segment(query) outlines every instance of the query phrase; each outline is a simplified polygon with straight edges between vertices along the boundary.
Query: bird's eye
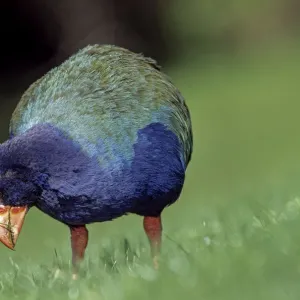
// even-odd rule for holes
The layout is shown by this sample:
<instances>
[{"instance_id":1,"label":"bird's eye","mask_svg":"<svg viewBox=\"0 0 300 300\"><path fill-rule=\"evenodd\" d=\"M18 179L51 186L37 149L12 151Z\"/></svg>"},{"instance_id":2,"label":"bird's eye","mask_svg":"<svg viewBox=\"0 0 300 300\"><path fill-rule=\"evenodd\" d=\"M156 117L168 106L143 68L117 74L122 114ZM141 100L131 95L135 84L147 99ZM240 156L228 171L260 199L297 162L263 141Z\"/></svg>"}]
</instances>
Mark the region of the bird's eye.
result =
<instances>
[{"instance_id":1,"label":"bird's eye","mask_svg":"<svg viewBox=\"0 0 300 300\"><path fill-rule=\"evenodd\" d=\"M10 178L8 177L13 177L14 173L12 170L7 170L5 174L5 177Z\"/></svg>"}]
</instances>

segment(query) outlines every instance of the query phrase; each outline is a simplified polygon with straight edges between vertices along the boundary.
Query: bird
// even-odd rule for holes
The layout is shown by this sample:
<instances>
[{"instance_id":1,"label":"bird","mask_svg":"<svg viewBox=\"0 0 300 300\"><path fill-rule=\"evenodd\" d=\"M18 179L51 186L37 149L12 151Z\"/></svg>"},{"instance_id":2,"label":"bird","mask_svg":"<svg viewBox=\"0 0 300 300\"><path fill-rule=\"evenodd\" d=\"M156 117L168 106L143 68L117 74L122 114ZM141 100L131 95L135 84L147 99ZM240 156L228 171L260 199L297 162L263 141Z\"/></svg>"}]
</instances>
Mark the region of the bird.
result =
<instances>
[{"instance_id":1,"label":"bird","mask_svg":"<svg viewBox=\"0 0 300 300\"><path fill-rule=\"evenodd\" d=\"M83 260L88 243L88 224L110 221L129 214L135 214L142 217L144 230L149 241L151 255L154 267L158 269L162 238L162 211L178 200L181 194L193 149L193 137L190 111L182 95L154 59L118 46L93 44L80 49L59 65L53 68L28 87L22 96L13 113L10 121L8 138L0 146L0 241L10 249L14 249L25 219L32 206L69 227L71 240L73 275L77 276L80 264Z\"/></svg>"}]
</instances>

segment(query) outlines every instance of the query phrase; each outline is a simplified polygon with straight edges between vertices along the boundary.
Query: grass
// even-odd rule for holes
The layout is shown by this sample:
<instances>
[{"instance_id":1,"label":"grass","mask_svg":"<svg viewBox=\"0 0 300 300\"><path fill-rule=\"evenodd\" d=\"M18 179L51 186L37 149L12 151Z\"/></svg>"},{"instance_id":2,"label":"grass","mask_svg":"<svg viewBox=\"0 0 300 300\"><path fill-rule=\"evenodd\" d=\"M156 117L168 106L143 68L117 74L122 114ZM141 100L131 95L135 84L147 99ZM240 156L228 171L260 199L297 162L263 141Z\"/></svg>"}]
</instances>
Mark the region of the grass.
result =
<instances>
[{"instance_id":1,"label":"grass","mask_svg":"<svg viewBox=\"0 0 300 300\"><path fill-rule=\"evenodd\" d=\"M300 196L299 183L300 175L299 100L300 88L299 84L300 70L299 66L300 48L295 46L257 55L243 55L232 58L212 57L202 60L182 59L182 64L169 68L169 73L187 99L192 114L195 140L194 156L188 170L186 183L180 200L164 212L164 239L160 270L156 272L152 269L147 239L142 230L141 219L136 216L128 216L115 221L90 226L90 242L80 280L74 283L70 278L70 250L68 229L34 209L28 215L15 252L0 247L0 299L59 299L113 299L196 299L271 299L275 300L300 299Z\"/></svg>"},{"instance_id":2,"label":"grass","mask_svg":"<svg viewBox=\"0 0 300 300\"><path fill-rule=\"evenodd\" d=\"M58 252L42 264L35 263L33 258L29 261L24 260L18 265L13 259L9 260L9 269L0 273L0 289L1 299L160 299L181 299L185 297L192 299L298 299L300 288L299 284L300 268L299 252L300 248L299 238L300 214L300 197L288 200L285 205L271 206L265 208L246 201L242 204L230 206L225 210L211 209L207 206L197 220L198 226L178 225L176 230L166 230L160 271L154 271L151 264L147 242L137 229L126 234L126 238L115 235L103 238L99 244L92 243L83 267L80 281L74 283L70 278L70 270L68 245L64 243L59 248Z\"/></svg>"}]
</instances>

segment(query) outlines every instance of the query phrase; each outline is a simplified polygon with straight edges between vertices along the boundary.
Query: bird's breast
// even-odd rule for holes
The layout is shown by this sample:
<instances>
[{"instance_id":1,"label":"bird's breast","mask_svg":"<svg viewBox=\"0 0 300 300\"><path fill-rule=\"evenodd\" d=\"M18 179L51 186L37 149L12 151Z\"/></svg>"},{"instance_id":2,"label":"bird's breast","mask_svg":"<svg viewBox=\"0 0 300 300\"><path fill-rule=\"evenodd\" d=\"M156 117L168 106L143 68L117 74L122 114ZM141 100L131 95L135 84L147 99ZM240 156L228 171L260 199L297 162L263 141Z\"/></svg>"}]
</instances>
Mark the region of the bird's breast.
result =
<instances>
[{"instance_id":1,"label":"bird's breast","mask_svg":"<svg viewBox=\"0 0 300 300\"><path fill-rule=\"evenodd\" d=\"M51 176L49 180L49 190L45 191L38 207L55 218L65 223L74 224L85 224L110 220L128 213L135 213L144 215L155 214L177 199L181 191L184 179L185 169L181 145L176 135L162 124L158 123L153 123L138 132L136 141L132 146L132 155L129 159L121 153L119 157L109 160L104 164L100 164L96 157L92 158L83 155L71 162L72 169L65 167L65 173L62 169Z\"/></svg>"}]
</instances>

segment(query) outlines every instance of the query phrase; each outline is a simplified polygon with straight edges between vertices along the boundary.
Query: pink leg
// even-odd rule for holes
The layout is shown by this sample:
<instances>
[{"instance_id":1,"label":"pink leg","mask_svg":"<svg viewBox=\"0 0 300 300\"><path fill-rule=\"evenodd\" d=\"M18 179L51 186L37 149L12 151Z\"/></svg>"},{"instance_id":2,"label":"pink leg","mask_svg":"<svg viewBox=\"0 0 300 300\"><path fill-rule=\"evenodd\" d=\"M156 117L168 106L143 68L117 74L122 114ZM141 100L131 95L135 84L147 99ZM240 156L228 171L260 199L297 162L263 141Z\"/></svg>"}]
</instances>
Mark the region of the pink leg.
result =
<instances>
[{"instance_id":1,"label":"pink leg","mask_svg":"<svg viewBox=\"0 0 300 300\"><path fill-rule=\"evenodd\" d=\"M80 262L83 260L85 252L88 242L88 231L84 225L80 226L70 226L71 240L72 254L73 274L73 279L76 279Z\"/></svg>"},{"instance_id":2,"label":"pink leg","mask_svg":"<svg viewBox=\"0 0 300 300\"><path fill-rule=\"evenodd\" d=\"M154 267L156 269L158 269L159 265L158 264L158 260L160 252L161 245L162 227L161 218L160 216L158 217L144 217L144 219L143 223L145 232L148 238L150 243L151 251Z\"/></svg>"}]
</instances>

